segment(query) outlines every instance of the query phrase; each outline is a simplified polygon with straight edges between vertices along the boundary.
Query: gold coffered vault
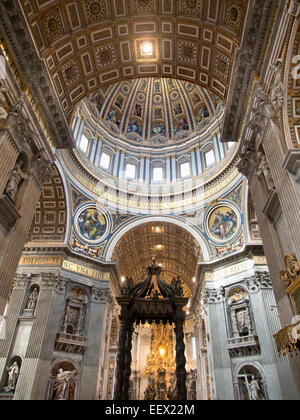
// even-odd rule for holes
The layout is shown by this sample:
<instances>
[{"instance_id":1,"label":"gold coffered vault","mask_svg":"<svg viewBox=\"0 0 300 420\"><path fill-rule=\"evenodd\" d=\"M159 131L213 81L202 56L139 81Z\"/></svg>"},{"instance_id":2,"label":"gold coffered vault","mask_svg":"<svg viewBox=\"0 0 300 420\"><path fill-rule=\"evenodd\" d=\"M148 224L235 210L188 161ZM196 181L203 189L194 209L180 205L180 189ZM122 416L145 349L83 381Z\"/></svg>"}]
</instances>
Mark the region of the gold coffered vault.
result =
<instances>
[{"instance_id":1,"label":"gold coffered vault","mask_svg":"<svg viewBox=\"0 0 300 420\"><path fill-rule=\"evenodd\" d=\"M198 400L298 400L300 395L299 343L300 237L300 167L299 0L1 0L0 5L0 400L114 400L114 407L126 400L144 400L145 407L150 402L188 400L193 404Z\"/></svg>"}]
</instances>

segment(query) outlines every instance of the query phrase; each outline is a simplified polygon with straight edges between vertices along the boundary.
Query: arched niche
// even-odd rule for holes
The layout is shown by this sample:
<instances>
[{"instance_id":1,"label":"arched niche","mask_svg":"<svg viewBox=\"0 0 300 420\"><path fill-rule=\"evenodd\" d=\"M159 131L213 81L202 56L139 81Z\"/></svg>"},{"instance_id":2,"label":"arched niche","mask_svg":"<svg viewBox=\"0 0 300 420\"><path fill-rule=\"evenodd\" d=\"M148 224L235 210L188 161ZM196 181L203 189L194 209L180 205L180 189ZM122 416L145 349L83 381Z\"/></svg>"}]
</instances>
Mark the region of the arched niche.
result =
<instances>
[{"instance_id":1,"label":"arched niche","mask_svg":"<svg viewBox=\"0 0 300 420\"><path fill-rule=\"evenodd\" d=\"M260 364L256 362L254 363L246 362L237 365L233 373L234 377L234 384L235 398L238 400L268 400L268 394L266 380L263 370Z\"/></svg>"},{"instance_id":2,"label":"arched niche","mask_svg":"<svg viewBox=\"0 0 300 420\"><path fill-rule=\"evenodd\" d=\"M5 369L2 377L1 384L0 388L1 392L9 394L14 394L17 386L18 381L20 374L22 362L22 357L17 355L11 357L8 362Z\"/></svg>"},{"instance_id":3,"label":"arched niche","mask_svg":"<svg viewBox=\"0 0 300 420\"><path fill-rule=\"evenodd\" d=\"M60 360L62 361L55 362L51 368L49 382L47 400L77 400L77 396L79 381L79 373L80 369L78 364L74 361L66 360Z\"/></svg>"},{"instance_id":4,"label":"arched niche","mask_svg":"<svg viewBox=\"0 0 300 420\"><path fill-rule=\"evenodd\" d=\"M238 338L250 336L254 335L254 321L252 313L251 304L249 294L247 290L240 285L236 285L229 289L226 295L226 307L228 328L229 338Z\"/></svg>"},{"instance_id":5,"label":"arched niche","mask_svg":"<svg viewBox=\"0 0 300 420\"><path fill-rule=\"evenodd\" d=\"M37 284L31 284L25 295L23 311L22 310L23 315L28 316L33 316L35 312L37 306L40 290L40 286Z\"/></svg>"},{"instance_id":6,"label":"arched niche","mask_svg":"<svg viewBox=\"0 0 300 420\"><path fill-rule=\"evenodd\" d=\"M65 296L64 310L63 315L61 322L61 332L65 334L69 334L75 336L85 336L86 330L88 311L89 295L86 289L80 286L75 285L68 289Z\"/></svg>"}]
</instances>

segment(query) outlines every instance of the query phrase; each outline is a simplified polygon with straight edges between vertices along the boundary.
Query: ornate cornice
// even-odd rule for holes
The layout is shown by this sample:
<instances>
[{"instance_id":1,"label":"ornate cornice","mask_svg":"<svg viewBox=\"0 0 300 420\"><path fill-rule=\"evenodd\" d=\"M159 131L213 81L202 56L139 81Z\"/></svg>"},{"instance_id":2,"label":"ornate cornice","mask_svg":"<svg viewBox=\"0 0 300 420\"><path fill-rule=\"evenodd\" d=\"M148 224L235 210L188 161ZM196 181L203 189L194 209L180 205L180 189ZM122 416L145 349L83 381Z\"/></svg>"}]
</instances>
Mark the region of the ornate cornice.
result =
<instances>
[{"instance_id":1,"label":"ornate cornice","mask_svg":"<svg viewBox=\"0 0 300 420\"><path fill-rule=\"evenodd\" d=\"M31 89L48 125L52 138L55 139L57 148L64 148L73 144L73 139L67 122L63 112L55 90L44 61L40 59L37 52L24 16L18 1L4 0L0 3L0 28L4 34L9 50L12 55L17 66L20 70L23 80Z\"/></svg>"},{"instance_id":2,"label":"ornate cornice","mask_svg":"<svg viewBox=\"0 0 300 420\"><path fill-rule=\"evenodd\" d=\"M147 203L146 209L149 209L149 196L154 204L159 200L165 202L171 203L171 208L176 210L176 205L182 208L182 193L187 203L190 197L199 197L199 201L202 200L204 193L213 188L225 182L228 176L233 177L239 157L235 154L226 165L216 174L211 176L211 178L205 182L201 177L193 182L193 186L189 186L186 191L174 192L171 183L169 189L166 183L166 192L162 195L160 190L157 192L153 189L145 191L145 183L140 188L137 182L137 189L134 195L139 203ZM128 201L132 198L124 188L123 184L126 180L113 177L112 175L108 178L111 182L106 182L107 176L96 178L95 174L81 162L75 150L69 149L60 155L64 163L66 169L74 179L74 182L78 182L83 176L86 180L87 189L100 196L104 193L116 199ZM112 200L112 204L118 205L116 203ZM140 212L141 207L137 206ZM134 207L130 205L129 208ZM187 210L188 213L188 205Z\"/></svg>"},{"instance_id":3,"label":"ornate cornice","mask_svg":"<svg viewBox=\"0 0 300 420\"><path fill-rule=\"evenodd\" d=\"M244 33L243 41L241 47L237 53L232 73L234 76L232 78L228 97L222 134L222 141L236 141L240 136L241 123L243 119L255 74L258 74L265 52L263 48L270 31L270 27L276 7L276 3L272 0L253 0L249 7L249 13Z\"/></svg>"}]
</instances>

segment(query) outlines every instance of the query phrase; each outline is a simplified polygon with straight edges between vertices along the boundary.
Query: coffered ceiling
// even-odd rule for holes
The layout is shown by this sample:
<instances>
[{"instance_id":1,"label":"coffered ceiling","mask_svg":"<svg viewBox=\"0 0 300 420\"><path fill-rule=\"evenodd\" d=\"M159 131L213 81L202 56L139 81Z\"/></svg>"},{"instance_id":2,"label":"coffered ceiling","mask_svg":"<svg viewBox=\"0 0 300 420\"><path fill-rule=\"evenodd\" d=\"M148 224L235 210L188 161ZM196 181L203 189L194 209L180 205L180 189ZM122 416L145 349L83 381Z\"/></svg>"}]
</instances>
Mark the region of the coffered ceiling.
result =
<instances>
[{"instance_id":1,"label":"coffered ceiling","mask_svg":"<svg viewBox=\"0 0 300 420\"><path fill-rule=\"evenodd\" d=\"M132 229L121 238L114 251L113 260L117 261L121 275L132 277L135 282L141 281L146 276L146 267L151 265L152 259L156 258L156 263L161 265L163 271L162 278L169 282L176 276L180 275L185 284L185 292L189 296L192 286L198 260L202 259L201 250L190 233L178 226L168 223L156 223L154 222L141 225Z\"/></svg>"},{"instance_id":2,"label":"coffered ceiling","mask_svg":"<svg viewBox=\"0 0 300 420\"><path fill-rule=\"evenodd\" d=\"M241 40L247 7L247 0L80 0L76 1L72 0L20 0L39 54L44 59L55 86L65 114L70 119L75 106L80 100L107 85L123 80L139 77L169 77L195 82L212 91L224 101L227 97L235 51Z\"/></svg>"}]
</instances>

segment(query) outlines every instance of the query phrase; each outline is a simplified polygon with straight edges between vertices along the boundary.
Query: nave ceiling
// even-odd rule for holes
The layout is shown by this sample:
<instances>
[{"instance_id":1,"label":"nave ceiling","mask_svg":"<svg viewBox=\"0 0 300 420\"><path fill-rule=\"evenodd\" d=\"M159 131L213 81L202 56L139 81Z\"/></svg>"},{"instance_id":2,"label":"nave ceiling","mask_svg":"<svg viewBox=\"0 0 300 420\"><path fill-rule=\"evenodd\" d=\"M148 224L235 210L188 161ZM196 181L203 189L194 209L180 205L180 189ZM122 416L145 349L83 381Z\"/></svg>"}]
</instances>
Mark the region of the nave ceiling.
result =
<instances>
[{"instance_id":1,"label":"nave ceiling","mask_svg":"<svg viewBox=\"0 0 300 420\"><path fill-rule=\"evenodd\" d=\"M210 90L223 100L227 98L235 52L241 41L248 2L244 0L212 0L208 1L192 0L129 0L83 0L79 1L33 0L22 0L22 6L40 57L44 59L66 116L70 119L75 106L81 99L114 82L139 77L156 77L177 78L197 83ZM144 42L148 42L148 50L144 51Z\"/></svg>"}]
</instances>

